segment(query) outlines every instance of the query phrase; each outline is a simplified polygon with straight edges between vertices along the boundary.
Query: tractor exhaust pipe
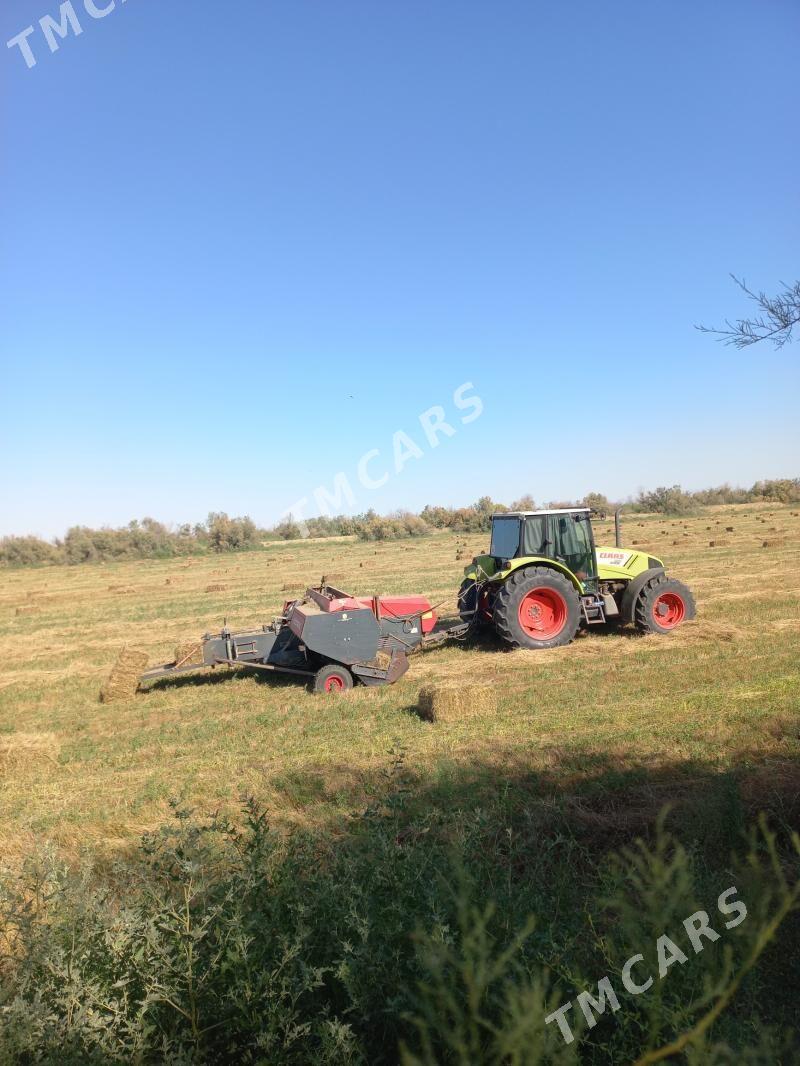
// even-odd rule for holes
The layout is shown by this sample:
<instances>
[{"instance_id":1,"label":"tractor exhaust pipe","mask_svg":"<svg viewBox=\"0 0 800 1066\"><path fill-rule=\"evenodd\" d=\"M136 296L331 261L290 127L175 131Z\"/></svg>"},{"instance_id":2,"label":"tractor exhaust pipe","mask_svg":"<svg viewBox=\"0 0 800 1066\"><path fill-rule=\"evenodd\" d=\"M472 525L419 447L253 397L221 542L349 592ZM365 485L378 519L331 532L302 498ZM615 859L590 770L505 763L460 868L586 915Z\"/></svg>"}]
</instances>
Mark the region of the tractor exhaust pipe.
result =
<instances>
[{"instance_id":1,"label":"tractor exhaust pipe","mask_svg":"<svg viewBox=\"0 0 800 1066\"><path fill-rule=\"evenodd\" d=\"M617 508L614 513L615 537L615 544L617 548L622 548L621 533L621 527L620 516L622 508Z\"/></svg>"}]
</instances>

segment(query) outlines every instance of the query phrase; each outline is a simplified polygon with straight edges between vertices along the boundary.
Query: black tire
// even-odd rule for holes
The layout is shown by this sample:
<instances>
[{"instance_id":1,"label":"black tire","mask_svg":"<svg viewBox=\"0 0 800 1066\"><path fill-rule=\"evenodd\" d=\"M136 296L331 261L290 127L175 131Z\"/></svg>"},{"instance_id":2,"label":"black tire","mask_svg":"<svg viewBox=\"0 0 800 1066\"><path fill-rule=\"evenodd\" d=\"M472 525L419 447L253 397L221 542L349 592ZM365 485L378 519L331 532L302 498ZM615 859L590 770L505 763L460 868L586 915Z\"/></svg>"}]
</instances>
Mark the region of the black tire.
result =
<instances>
[{"instance_id":1,"label":"black tire","mask_svg":"<svg viewBox=\"0 0 800 1066\"><path fill-rule=\"evenodd\" d=\"M484 628L488 625L488 621L479 609L479 587L473 579L465 579L462 583L458 595L458 604L459 614L463 622L471 622L475 629Z\"/></svg>"},{"instance_id":2,"label":"black tire","mask_svg":"<svg viewBox=\"0 0 800 1066\"><path fill-rule=\"evenodd\" d=\"M494 604L494 625L500 637L513 648L542 649L566 645L572 641L580 624L580 603L577 591L568 579L553 569L543 566L531 566L514 572L499 589ZM550 627L546 625L547 616L531 594L542 589L541 603L556 606ZM530 597L535 601L528 609L532 624L524 628L520 616L524 601ZM533 631L541 623L543 636L537 637Z\"/></svg>"},{"instance_id":3,"label":"black tire","mask_svg":"<svg viewBox=\"0 0 800 1066\"><path fill-rule=\"evenodd\" d=\"M668 578L663 574L659 574L644 586L636 602L634 617L636 625L642 632L649 633L668 634L683 622L696 617L696 604L691 590L683 583L673 578Z\"/></svg>"},{"instance_id":4,"label":"black tire","mask_svg":"<svg viewBox=\"0 0 800 1066\"><path fill-rule=\"evenodd\" d=\"M353 676L346 666L334 664L328 664L317 671L314 677L313 688L314 693L329 693L340 694L353 688L354 682Z\"/></svg>"}]
</instances>

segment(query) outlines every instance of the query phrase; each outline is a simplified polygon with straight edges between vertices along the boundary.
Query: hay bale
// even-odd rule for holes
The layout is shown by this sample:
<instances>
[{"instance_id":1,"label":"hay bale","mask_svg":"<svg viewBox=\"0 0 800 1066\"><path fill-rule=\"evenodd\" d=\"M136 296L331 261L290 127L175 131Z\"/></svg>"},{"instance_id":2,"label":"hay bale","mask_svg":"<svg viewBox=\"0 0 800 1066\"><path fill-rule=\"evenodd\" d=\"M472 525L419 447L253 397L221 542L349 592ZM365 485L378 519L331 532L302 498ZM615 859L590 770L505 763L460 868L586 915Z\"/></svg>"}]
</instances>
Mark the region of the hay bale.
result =
<instances>
[{"instance_id":1,"label":"hay bale","mask_svg":"<svg viewBox=\"0 0 800 1066\"><path fill-rule=\"evenodd\" d=\"M764 540L762 543L762 548L774 548L781 547L785 545L785 541L779 538L777 539L773 538L773 539Z\"/></svg>"},{"instance_id":2,"label":"hay bale","mask_svg":"<svg viewBox=\"0 0 800 1066\"><path fill-rule=\"evenodd\" d=\"M134 587L123 585L108 585L108 591L118 594L124 595L133 593L136 591Z\"/></svg>"},{"instance_id":3,"label":"hay bale","mask_svg":"<svg viewBox=\"0 0 800 1066\"><path fill-rule=\"evenodd\" d=\"M442 683L422 687L420 691L417 708L420 717L431 722L442 721L446 722L495 712L497 708L497 697L495 688L491 685L482 683L467 685L452 683Z\"/></svg>"},{"instance_id":4,"label":"hay bale","mask_svg":"<svg viewBox=\"0 0 800 1066\"><path fill-rule=\"evenodd\" d=\"M302 587L297 583L287 583L282 585L280 591L285 592L290 592L299 590Z\"/></svg>"},{"instance_id":5,"label":"hay bale","mask_svg":"<svg viewBox=\"0 0 800 1066\"><path fill-rule=\"evenodd\" d=\"M730 532L729 533L734 531L734 527L732 526L726 526L725 529L726 532Z\"/></svg>"},{"instance_id":6,"label":"hay bale","mask_svg":"<svg viewBox=\"0 0 800 1066\"><path fill-rule=\"evenodd\" d=\"M366 665L383 671L387 670L391 662L392 658L391 654L383 650L379 650L372 660L367 661Z\"/></svg>"},{"instance_id":7,"label":"hay bale","mask_svg":"<svg viewBox=\"0 0 800 1066\"><path fill-rule=\"evenodd\" d=\"M56 764L60 748L55 735L49 732L35 733L20 732L0 736L0 767L5 771L18 768L51 762Z\"/></svg>"},{"instance_id":8,"label":"hay bale","mask_svg":"<svg viewBox=\"0 0 800 1066\"><path fill-rule=\"evenodd\" d=\"M191 642L183 642L176 646L175 651L175 662L176 666L186 665L192 663L203 662L203 642L195 640Z\"/></svg>"},{"instance_id":9,"label":"hay bale","mask_svg":"<svg viewBox=\"0 0 800 1066\"><path fill-rule=\"evenodd\" d=\"M709 547L713 547L728 546L729 542L725 539L718 539L709 541Z\"/></svg>"},{"instance_id":10,"label":"hay bale","mask_svg":"<svg viewBox=\"0 0 800 1066\"><path fill-rule=\"evenodd\" d=\"M24 605L16 607L16 616L20 616L35 615L41 613L41 608L36 605Z\"/></svg>"},{"instance_id":11,"label":"hay bale","mask_svg":"<svg viewBox=\"0 0 800 1066\"><path fill-rule=\"evenodd\" d=\"M128 700L134 696L138 688L140 676L147 666L149 658L147 653L140 648L124 646L105 684L100 690L100 701L105 703Z\"/></svg>"},{"instance_id":12,"label":"hay bale","mask_svg":"<svg viewBox=\"0 0 800 1066\"><path fill-rule=\"evenodd\" d=\"M227 585L220 583L213 583L206 586L206 593L223 592L227 590Z\"/></svg>"}]
</instances>

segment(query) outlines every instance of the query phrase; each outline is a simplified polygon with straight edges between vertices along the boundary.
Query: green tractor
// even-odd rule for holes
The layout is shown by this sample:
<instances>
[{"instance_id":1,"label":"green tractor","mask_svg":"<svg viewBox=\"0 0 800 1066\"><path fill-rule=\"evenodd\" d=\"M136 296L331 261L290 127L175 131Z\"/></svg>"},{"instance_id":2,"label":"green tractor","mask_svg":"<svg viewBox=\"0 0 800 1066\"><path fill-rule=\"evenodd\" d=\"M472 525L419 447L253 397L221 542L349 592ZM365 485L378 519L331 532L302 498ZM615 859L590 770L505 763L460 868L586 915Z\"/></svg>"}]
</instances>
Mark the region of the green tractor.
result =
<instances>
[{"instance_id":1,"label":"green tractor","mask_svg":"<svg viewBox=\"0 0 800 1066\"><path fill-rule=\"evenodd\" d=\"M634 623L642 632L666 634L696 614L694 596L685 584L666 575L663 562L647 553L621 548L619 512L615 513L616 547L595 547L591 511L588 507L493 514L489 553L473 559L459 591L459 610L463 621L472 620L478 626L492 626L506 643L515 648L542 649L571 643L579 627L615 623Z\"/></svg>"}]
</instances>

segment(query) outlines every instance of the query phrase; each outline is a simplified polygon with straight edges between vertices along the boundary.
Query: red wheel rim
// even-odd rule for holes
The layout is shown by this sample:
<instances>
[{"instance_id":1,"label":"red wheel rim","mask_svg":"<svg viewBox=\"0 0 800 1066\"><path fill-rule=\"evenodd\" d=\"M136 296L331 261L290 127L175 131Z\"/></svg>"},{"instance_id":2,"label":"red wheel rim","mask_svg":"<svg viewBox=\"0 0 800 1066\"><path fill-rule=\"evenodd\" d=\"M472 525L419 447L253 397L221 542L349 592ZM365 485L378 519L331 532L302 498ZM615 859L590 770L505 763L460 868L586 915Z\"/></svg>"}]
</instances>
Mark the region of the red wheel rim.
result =
<instances>
[{"instance_id":1,"label":"red wheel rim","mask_svg":"<svg viewBox=\"0 0 800 1066\"><path fill-rule=\"evenodd\" d=\"M685 615L685 605L682 597L673 592L664 592L655 600L653 607L653 617L656 624L664 629L671 629L677 626L683 619Z\"/></svg>"},{"instance_id":2,"label":"red wheel rim","mask_svg":"<svg viewBox=\"0 0 800 1066\"><path fill-rule=\"evenodd\" d=\"M324 681L324 690L327 692L341 692L345 690L345 683L343 678L339 675L332 674Z\"/></svg>"},{"instance_id":3,"label":"red wheel rim","mask_svg":"<svg viewBox=\"0 0 800 1066\"><path fill-rule=\"evenodd\" d=\"M567 604L563 596L553 589L543 587L530 590L523 598L519 607L519 622L524 632L534 640L548 640L558 635L566 624L568 613Z\"/></svg>"}]
</instances>

